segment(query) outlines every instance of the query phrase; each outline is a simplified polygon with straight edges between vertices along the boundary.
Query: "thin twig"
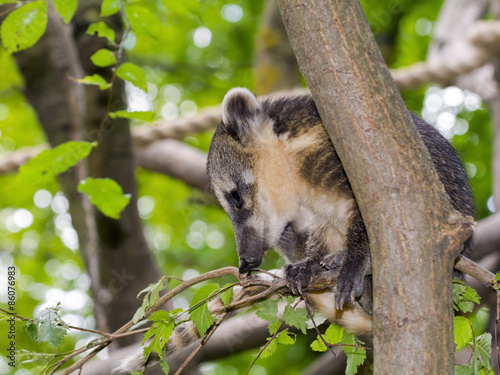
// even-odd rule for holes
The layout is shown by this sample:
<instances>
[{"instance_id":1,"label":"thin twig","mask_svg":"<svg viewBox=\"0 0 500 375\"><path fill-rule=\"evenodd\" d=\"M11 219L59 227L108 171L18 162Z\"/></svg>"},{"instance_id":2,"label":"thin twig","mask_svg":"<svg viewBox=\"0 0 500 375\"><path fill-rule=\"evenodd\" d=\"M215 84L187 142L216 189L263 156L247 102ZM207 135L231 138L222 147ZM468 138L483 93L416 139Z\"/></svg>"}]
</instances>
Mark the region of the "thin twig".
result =
<instances>
[{"instance_id":1,"label":"thin twig","mask_svg":"<svg viewBox=\"0 0 500 375\"><path fill-rule=\"evenodd\" d=\"M246 372L245 375L247 375L256 362L258 360L262 353L270 344L277 336L280 332L280 330L283 325L283 321L281 321L281 323L274 335L272 336L260 350L256 357L252 362Z\"/></svg>"},{"instance_id":2,"label":"thin twig","mask_svg":"<svg viewBox=\"0 0 500 375\"><path fill-rule=\"evenodd\" d=\"M304 302L307 313L311 320L318 335L321 339L326 347L327 347L334 357L335 357L339 356L334 352L332 348L326 340L323 335L319 330L314 320L314 318L308 302L306 298L302 295L301 294L301 298Z\"/></svg>"}]
</instances>

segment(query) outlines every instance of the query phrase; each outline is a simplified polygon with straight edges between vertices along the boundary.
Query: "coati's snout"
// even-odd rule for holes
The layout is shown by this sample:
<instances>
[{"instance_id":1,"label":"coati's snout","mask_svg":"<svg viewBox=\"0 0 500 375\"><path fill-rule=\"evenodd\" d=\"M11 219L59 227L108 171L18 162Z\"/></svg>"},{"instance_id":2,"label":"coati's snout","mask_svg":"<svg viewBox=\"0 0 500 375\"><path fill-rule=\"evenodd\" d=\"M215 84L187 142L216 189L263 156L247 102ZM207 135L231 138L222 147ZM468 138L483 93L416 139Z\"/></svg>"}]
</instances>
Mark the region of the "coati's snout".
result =
<instances>
[{"instance_id":1,"label":"coati's snout","mask_svg":"<svg viewBox=\"0 0 500 375\"><path fill-rule=\"evenodd\" d=\"M262 262L268 247L266 243L253 227L246 225L240 228L235 228L235 233L237 249L239 257L239 272L243 274L248 272L252 269L258 267Z\"/></svg>"}]
</instances>

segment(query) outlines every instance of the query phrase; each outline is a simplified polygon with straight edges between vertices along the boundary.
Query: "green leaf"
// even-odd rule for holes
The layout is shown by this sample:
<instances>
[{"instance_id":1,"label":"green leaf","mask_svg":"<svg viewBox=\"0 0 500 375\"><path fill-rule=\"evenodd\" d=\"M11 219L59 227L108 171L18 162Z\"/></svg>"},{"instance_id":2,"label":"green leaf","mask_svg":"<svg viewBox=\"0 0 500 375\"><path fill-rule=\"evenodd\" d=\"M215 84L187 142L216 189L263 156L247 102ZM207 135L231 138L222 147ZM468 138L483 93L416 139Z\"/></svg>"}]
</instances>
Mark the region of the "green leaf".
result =
<instances>
[{"instance_id":1,"label":"green leaf","mask_svg":"<svg viewBox=\"0 0 500 375\"><path fill-rule=\"evenodd\" d=\"M457 352L468 344L468 343L472 341L474 337L471 325L468 319L462 316L455 316L454 319L454 339L457 346Z\"/></svg>"},{"instance_id":2,"label":"green leaf","mask_svg":"<svg viewBox=\"0 0 500 375\"><path fill-rule=\"evenodd\" d=\"M202 338L208 329L210 328L215 321L215 319L211 314L207 306L206 302L190 311L190 318L193 322L199 333ZM211 283L213 284L208 284L198 289L193 296L192 301L191 299L190 307L194 306L213 295L216 291L220 289L219 285L215 283Z\"/></svg>"},{"instance_id":3,"label":"green leaf","mask_svg":"<svg viewBox=\"0 0 500 375\"><path fill-rule=\"evenodd\" d=\"M124 80L131 82L132 84L146 92L148 91L148 87L146 78L145 74L142 69L142 68L132 63L127 62L119 66L116 72L117 76Z\"/></svg>"},{"instance_id":4,"label":"green leaf","mask_svg":"<svg viewBox=\"0 0 500 375\"><path fill-rule=\"evenodd\" d=\"M101 90L105 90L111 87L111 84L106 81L103 77L97 74L93 74L92 76L85 76L84 78L80 79L76 79L77 82L82 84L91 85L98 85Z\"/></svg>"},{"instance_id":5,"label":"green leaf","mask_svg":"<svg viewBox=\"0 0 500 375\"><path fill-rule=\"evenodd\" d=\"M321 339L321 338L318 337L317 339L312 342L310 346L313 351L321 352L325 352L327 349L327 347Z\"/></svg>"},{"instance_id":6,"label":"green leaf","mask_svg":"<svg viewBox=\"0 0 500 375\"><path fill-rule=\"evenodd\" d=\"M167 343L173 331L175 326L174 322L166 322L156 321L151 327L144 335L143 346L147 340L154 336L149 345L144 347L144 351L145 363L153 351L162 357L163 357L163 349Z\"/></svg>"},{"instance_id":7,"label":"green leaf","mask_svg":"<svg viewBox=\"0 0 500 375\"><path fill-rule=\"evenodd\" d=\"M465 365L460 365L462 366L455 365L454 368L454 375L473 375L472 369Z\"/></svg>"},{"instance_id":8,"label":"green leaf","mask_svg":"<svg viewBox=\"0 0 500 375\"><path fill-rule=\"evenodd\" d=\"M286 329L282 331L277 335L276 339L279 344L289 345L293 345L295 343L295 339L291 337L288 333L288 329Z\"/></svg>"},{"instance_id":9,"label":"green leaf","mask_svg":"<svg viewBox=\"0 0 500 375\"><path fill-rule=\"evenodd\" d=\"M109 113L109 117L113 119L118 118L124 118L141 120L145 122L151 122L154 120L155 114L152 112L148 111L144 111L128 112L124 110L119 110L121 111L111 112Z\"/></svg>"},{"instance_id":10,"label":"green leaf","mask_svg":"<svg viewBox=\"0 0 500 375\"><path fill-rule=\"evenodd\" d=\"M60 307L58 303L55 307L43 309L35 314L33 321L28 322L25 327L31 339L37 342L47 342L57 347L61 344L66 334L69 327L60 317L59 314Z\"/></svg>"},{"instance_id":11,"label":"green leaf","mask_svg":"<svg viewBox=\"0 0 500 375\"><path fill-rule=\"evenodd\" d=\"M115 53L107 49L100 49L91 56L90 58L94 65L101 67L106 67L112 65L116 63L116 57Z\"/></svg>"},{"instance_id":12,"label":"green leaf","mask_svg":"<svg viewBox=\"0 0 500 375\"><path fill-rule=\"evenodd\" d=\"M46 183L59 174L74 166L79 161L88 156L92 149L98 143L94 143L75 141L70 141L48 150L44 150L20 167L19 171L9 187L12 189L19 188L24 188L27 186L38 186Z\"/></svg>"},{"instance_id":13,"label":"green leaf","mask_svg":"<svg viewBox=\"0 0 500 375\"><path fill-rule=\"evenodd\" d=\"M120 7L119 0L103 0L101 7L100 17L104 17L112 15L116 13L120 10Z\"/></svg>"},{"instance_id":14,"label":"green leaf","mask_svg":"<svg viewBox=\"0 0 500 375\"><path fill-rule=\"evenodd\" d=\"M475 367L477 370L484 369L488 371L493 370L493 366L490 359L492 342L492 337L490 333L485 333L475 338L475 349L473 353L473 368Z\"/></svg>"},{"instance_id":15,"label":"green leaf","mask_svg":"<svg viewBox=\"0 0 500 375\"><path fill-rule=\"evenodd\" d=\"M476 291L472 288L467 286L463 281L454 278L453 283L453 306L456 311L461 311L467 313L472 311L476 302L477 305L480 301L480 298Z\"/></svg>"},{"instance_id":16,"label":"green leaf","mask_svg":"<svg viewBox=\"0 0 500 375\"><path fill-rule=\"evenodd\" d=\"M20 7L12 12L6 17L1 26L0 32L3 44L9 53L21 51L34 45L41 37L45 31L47 24L47 3L41 0L39 1L29 2Z\"/></svg>"},{"instance_id":17,"label":"green leaf","mask_svg":"<svg viewBox=\"0 0 500 375\"><path fill-rule=\"evenodd\" d=\"M268 329L271 335L274 335L278 330L281 327L282 323L276 316L276 320L270 322L268 326Z\"/></svg>"},{"instance_id":18,"label":"green leaf","mask_svg":"<svg viewBox=\"0 0 500 375\"><path fill-rule=\"evenodd\" d=\"M286 305L283 315L283 320L287 325L295 327L302 331L302 333L306 334L306 321L308 320L308 316L307 312L305 308L296 308L295 311L291 305Z\"/></svg>"},{"instance_id":19,"label":"green leaf","mask_svg":"<svg viewBox=\"0 0 500 375\"><path fill-rule=\"evenodd\" d=\"M220 297L222 301L226 307L229 307L234 294L233 289L233 287L231 287L229 288L220 294Z\"/></svg>"},{"instance_id":20,"label":"green leaf","mask_svg":"<svg viewBox=\"0 0 500 375\"><path fill-rule=\"evenodd\" d=\"M352 346L344 346L343 348L345 353L347 357L347 364L345 374L348 375L355 375L359 366L363 364L366 358L366 351L365 349ZM348 345L363 345L364 343L357 338L354 334L344 331L343 336L342 343Z\"/></svg>"},{"instance_id":21,"label":"green leaf","mask_svg":"<svg viewBox=\"0 0 500 375\"><path fill-rule=\"evenodd\" d=\"M56 10L62 18L65 23L67 24L70 22L74 15L77 9L78 4L78 0L54 0L54 5Z\"/></svg>"},{"instance_id":22,"label":"green leaf","mask_svg":"<svg viewBox=\"0 0 500 375\"><path fill-rule=\"evenodd\" d=\"M109 27L105 22L101 21L99 22L90 24L88 30L87 28L86 34L92 35L97 32L98 37L103 37L107 39L112 43L116 42L115 41L115 34L114 30Z\"/></svg>"},{"instance_id":23,"label":"green leaf","mask_svg":"<svg viewBox=\"0 0 500 375\"><path fill-rule=\"evenodd\" d=\"M131 26L135 33L139 34L143 34L148 36L156 40L159 33L160 33L161 25L160 21L155 13L146 8L135 4L126 6L125 11Z\"/></svg>"},{"instance_id":24,"label":"green leaf","mask_svg":"<svg viewBox=\"0 0 500 375\"><path fill-rule=\"evenodd\" d=\"M12 3L16 3L19 1L17 0L0 0L0 5Z\"/></svg>"},{"instance_id":25,"label":"green leaf","mask_svg":"<svg viewBox=\"0 0 500 375\"><path fill-rule=\"evenodd\" d=\"M328 343L333 345L341 342L343 337L344 332L343 328L335 324L330 324L329 326L323 335L323 339ZM322 339L318 335L317 339L311 343L312 350L322 352L328 350Z\"/></svg>"},{"instance_id":26,"label":"green leaf","mask_svg":"<svg viewBox=\"0 0 500 375\"><path fill-rule=\"evenodd\" d=\"M78 191L88 195L92 204L93 204L105 215L114 219L119 219L122 211L129 203L131 196L130 194L124 194L120 185L113 180L108 178L87 178L79 183L78 187Z\"/></svg>"},{"instance_id":27,"label":"green leaf","mask_svg":"<svg viewBox=\"0 0 500 375\"><path fill-rule=\"evenodd\" d=\"M198 0L184 0L181 2L177 0L162 0L163 5L172 13L185 15L200 14L200 4Z\"/></svg>"},{"instance_id":28,"label":"green leaf","mask_svg":"<svg viewBox=\"0 0 500 375\"><path fill-rule=\"evenodd\" d=\"M277 340L273 339L269 339L271 340L269 343L262 352L260 357L263 359L267 358L274 354L277 348Z\"/></svg>"},{"instance_id":29,"label":"green leaf","mask_svg":"<svg viewBox=\"0 0 500 375\"><path fill-rule=\"evenodd\" d=\"M164 374L168 375L169 373L169 368L168 364L164 355L162 355L161 358L160 362L162 369L164 373Z\"/></svg>"},{"instance_id":30,"label":"green leaf","mask_svg":"<svg viewBox=\"0 0 500 375\"><path fill-rule=\"evenodd\" d=\"M278 318L276 316L278 312L278 301L274 300L267 299L259 304L260 309L256 312L256 315L260 318L267 321L274 321Z\"/></svg>"}]
</instances>

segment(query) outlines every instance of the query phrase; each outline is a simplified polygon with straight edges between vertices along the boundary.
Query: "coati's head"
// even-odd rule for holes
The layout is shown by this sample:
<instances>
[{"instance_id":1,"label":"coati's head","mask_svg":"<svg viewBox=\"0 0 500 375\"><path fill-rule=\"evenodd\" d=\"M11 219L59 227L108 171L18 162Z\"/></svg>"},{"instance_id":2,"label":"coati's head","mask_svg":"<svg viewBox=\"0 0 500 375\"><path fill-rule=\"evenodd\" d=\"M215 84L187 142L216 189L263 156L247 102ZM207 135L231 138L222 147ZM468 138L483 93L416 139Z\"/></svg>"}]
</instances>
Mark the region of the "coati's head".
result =
<instances>
[{"instance_id":1,"label":"coati's head","mask_svg":"<svg viewBox=\"0 0 500 375\"><path fill-rule=\"evenodd\" d=\"M294 193L293 181L289 177L291 167L284 142L273 130L273 121L265 112L262 106L247 89L236 88L227 92L222 105L222 120L214 135L208 156L207 170L212 189L233 223L240 262L239 267L240 272L244 273L260 265L267 250L278 244L284 232L298 209L298 204L292 197Z\"/></svg>"}]
</instances>

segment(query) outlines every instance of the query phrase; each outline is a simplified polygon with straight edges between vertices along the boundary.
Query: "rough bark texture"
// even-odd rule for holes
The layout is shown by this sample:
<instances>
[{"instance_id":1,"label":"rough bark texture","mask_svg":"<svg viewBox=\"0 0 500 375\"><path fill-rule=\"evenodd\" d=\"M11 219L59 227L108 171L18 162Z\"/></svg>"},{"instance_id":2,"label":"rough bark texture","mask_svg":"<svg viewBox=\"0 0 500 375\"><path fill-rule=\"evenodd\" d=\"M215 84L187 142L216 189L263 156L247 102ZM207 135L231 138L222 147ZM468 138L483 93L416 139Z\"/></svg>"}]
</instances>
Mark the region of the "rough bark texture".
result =
<instances>
[{"instance_id":1,"label":"rough bark texture","mask_svg":"<svg viewBox=\"0 0 500 375\"><path fill-rule=\"evenodd\" d=\"M300 67L308 83L333 142L346 170L367 228L371 244L374 290L374 374L452 374L454 349L452 328L451 275L454 260L466 235L466 221L454 211L432 165L430 157L413 124L376 45L359 1L295 0L279 0L278 4Z\"/></svg>"}]
</instances>

